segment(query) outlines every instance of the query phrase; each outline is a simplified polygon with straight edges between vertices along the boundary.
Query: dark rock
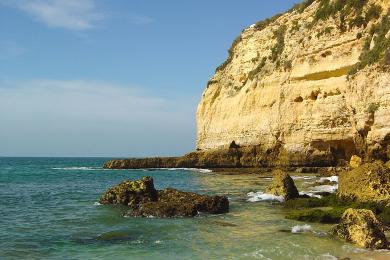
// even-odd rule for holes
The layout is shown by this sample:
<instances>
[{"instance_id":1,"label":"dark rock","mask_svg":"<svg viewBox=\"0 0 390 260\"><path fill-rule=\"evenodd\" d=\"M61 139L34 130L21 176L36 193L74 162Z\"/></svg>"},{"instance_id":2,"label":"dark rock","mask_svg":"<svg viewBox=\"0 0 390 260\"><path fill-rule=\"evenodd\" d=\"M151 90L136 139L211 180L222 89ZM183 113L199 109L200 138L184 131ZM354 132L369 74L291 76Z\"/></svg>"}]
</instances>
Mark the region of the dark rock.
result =
<instances>
[{"instance_id":1,"label":"dark rock","mask_svg":"<svg viewBox=\"0 0 390 260\"><path fill-rule=\"evenodd\" d=\"M145 177L141 180L135 181L125 181L116 186L111 188L104 193L100 200L100 204L117 204L130 206L132 210L126 215L131 216L141 216L145 217L149 216L162 217L191 217L195 216L200 212L215 214L225 213L229 211L229 202L226 196L213 196L201 195L190 192L185 192L170 188L158 191L154 188L152 177Z\"/></svg>"},{"instance_id":2,"label":"dark rock","mask_svg":"<svg viewBox=\"0 0 390 260\"><path fill-rule=\"evenodd\" d=\"M266 192L277 196L283 196L286 201L292 199L298 198L299 197L299 193L295 185L293 180L290 176L289 174L280 170L275 170L273 173L273 183L269 186L266 188Z\"/></svg>"},{"instance_id":3,"label":"dark rock","mask_svg":"<svg viewBox=\"0 0 390 260\"><path fill-rule=\"evenodd\" d=\"M143 203L136 209L135 209L127 214L131 216L140 216L145 217L149 216L160 217L194 217L200 212L215 214L225 213L229 211L229 203L227 198L222 196L207 196L189 192L184 192L173 189L165 189L158 192L158 201Z\"/></svg>"},{"instance_id":4,"label":"dark rock","mask_svg":"<svg viewBox=\"0 0 390 260\"><path fill-rule=\"evenodd\" d=\"M145 177L141 180L135 181L125 181L116 186L113 187L106 191L100 199L100 204L117 204L126 205L135 208L141 203L157 200L157 191L154 187L153 180L151 177Z\"/></svg>"},{"instance_id":5,"label":"dark rock","mask_svg":"<svg viewBox=\"0 0 390 260\"><path fill-rule=\"evenodd\" d=\"M358 245L366 248L377 249L386 249L389 244L385 236L384 231L382 224L378 221L374 214L371 210L361 209L354 209L350 208L345 211L342 216L339 224L334 227L331 232L341 238L354 243Z\"/></svg>"}]
</instances>

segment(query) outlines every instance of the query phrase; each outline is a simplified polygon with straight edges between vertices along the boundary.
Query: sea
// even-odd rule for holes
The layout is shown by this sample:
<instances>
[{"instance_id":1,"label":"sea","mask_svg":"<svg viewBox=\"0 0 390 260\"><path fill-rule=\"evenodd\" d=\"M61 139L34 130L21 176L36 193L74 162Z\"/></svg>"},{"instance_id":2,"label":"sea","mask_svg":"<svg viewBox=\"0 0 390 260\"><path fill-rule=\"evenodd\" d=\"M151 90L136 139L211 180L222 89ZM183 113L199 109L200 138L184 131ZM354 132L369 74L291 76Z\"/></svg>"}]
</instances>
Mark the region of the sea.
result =
<instances>
[{"instance_id":1,"label":"sea","mask_svg":"<svg viewBox=\"0 0 390 260\"><path fill-rule=\"evenodd\" d=\"M390 250L374 251L363 249L333 237L328 232L332 225L299 222L286 219L280 198L264 193L265 188L272 180L269 176L256 173L250 174L223 174L205 170L188 169L124 170L110 170L102 168L103 163L110 158L5 158L0 158L0 259L309 259L390 259ZM200 215L194 218L176 218L168 219L123 217L128 208L121 206L99 205L99 198L108 188L125 180L136 180L144 176L153 176L156 189L163 189L168 187L210 195L227 195L230 202L230 213L218 215ZM313 174L298 174L292 173L299 190L315 195L311 184L321 179ZM325 185L323 190L333 190Z\"/></svg>"}]
</instances>

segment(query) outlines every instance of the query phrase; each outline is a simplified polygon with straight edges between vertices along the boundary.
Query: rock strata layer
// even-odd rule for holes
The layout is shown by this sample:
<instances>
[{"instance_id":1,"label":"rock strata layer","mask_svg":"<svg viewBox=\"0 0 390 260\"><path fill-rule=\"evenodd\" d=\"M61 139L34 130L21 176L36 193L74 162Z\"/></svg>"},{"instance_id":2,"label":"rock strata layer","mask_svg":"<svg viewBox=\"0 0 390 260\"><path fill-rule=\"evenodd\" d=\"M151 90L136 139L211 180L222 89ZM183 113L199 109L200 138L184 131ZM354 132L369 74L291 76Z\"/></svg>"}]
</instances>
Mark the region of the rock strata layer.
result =
<instances>
[{"instance_id":1,"label":"rock strata layer","mask_svg":"<svg viewBox=\"0 0 390 260\"><path fill-rule=\"evenodd\" d=\"M387 160L390 156L390 71L384 56L386 48L390 48L389 0L340 1L321 1L317 1L307 1L299 7L279 16L254 24L243 30L230 49L228 58L217 70L208 83L197 110L197 149L201 151L231 147L257 146L265 158L269 154L283 163L310 165L314 163L332 165L338 161L348 162L353 154L363 157Z\"/></svg>"},{"instance_id":2,"label":"rock strata layer","mask_svg":"<svg viewBox=\"0 0 390 260\"><path fill-rule=\"evenodd\" d=\"M389 244L384 234L383 226L377 219L372 211L363 209L347 209L343 214L339 224L332 229L332 233L345 240L366 248L379 249L387 249Z\"/></svg>"},{"instance_id":3,"label":"rock strata layer","mask_svg":"<svg viewBox=\"0 0 390 260\"><path fill-rule=\"evenodd\" d=\"M145 177L141 180L135 181L125 181L107 190L102 196L100 200L100 204L118 204L128 206L132 209L125 215L132 216L138 216L147 217L151 216L158 217L194 217L200 213L221 214L229 211L229 202L226 196L211 196L201 195L190 192L184 192L169 188L159 191L154 188L153 179L150 177Z\"/></svg>"}]
</instances>

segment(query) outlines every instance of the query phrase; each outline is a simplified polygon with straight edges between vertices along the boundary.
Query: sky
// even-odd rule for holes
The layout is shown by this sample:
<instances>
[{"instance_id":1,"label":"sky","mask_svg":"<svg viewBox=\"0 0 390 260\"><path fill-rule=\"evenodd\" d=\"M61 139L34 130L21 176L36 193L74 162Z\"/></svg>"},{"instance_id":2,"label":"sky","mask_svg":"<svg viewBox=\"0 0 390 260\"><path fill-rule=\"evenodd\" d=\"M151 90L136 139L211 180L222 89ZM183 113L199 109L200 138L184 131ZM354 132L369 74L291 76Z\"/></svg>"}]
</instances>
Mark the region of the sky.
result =
<instances>
[{"instance_id":1,"label":"sky","mask_svg":"<svg viewBox=\"0 0 390 260\"><path fill-rule=\"evenodd\" d=\"M245 28L257 21L290 9L298 0L279 0L275 1L257 0L163 0L0 0L0 156L50 156L131 157L180 155L195 149L196 135L195 115L197 106L207 82L214 72L216 67L226 59L227 51L235 37Z\"/></svg>"}]
</instances>

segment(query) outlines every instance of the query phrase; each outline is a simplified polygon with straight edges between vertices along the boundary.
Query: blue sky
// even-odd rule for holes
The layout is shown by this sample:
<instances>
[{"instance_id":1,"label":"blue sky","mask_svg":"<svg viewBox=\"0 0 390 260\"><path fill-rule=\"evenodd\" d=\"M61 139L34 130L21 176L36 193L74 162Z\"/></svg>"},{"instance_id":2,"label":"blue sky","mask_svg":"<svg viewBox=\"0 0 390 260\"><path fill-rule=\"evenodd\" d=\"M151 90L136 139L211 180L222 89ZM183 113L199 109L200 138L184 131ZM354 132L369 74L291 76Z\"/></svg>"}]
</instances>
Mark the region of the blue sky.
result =
<instances>
[{"instance_id":1,"label":"blue sky","mask_svg":"<svg viewBox=\"0 0 390 260\"><path fill-rule=\"evenodd\" d=\"M194 149L196 136L195 121L195 111L206 83L218 65L223 62L233 39L246 27L257 21L289 9L297 1L287 0L270 1L260 0L195 0L191 1L175 0L29 0L0 0L0 156L129 156L178 155Z\"/></svg>"}]
</instances>

